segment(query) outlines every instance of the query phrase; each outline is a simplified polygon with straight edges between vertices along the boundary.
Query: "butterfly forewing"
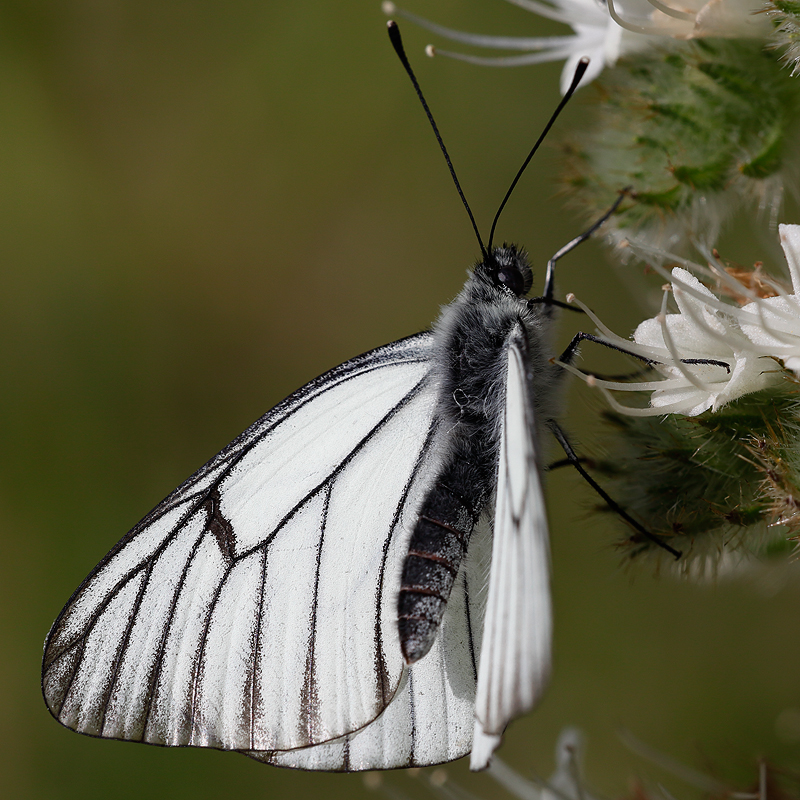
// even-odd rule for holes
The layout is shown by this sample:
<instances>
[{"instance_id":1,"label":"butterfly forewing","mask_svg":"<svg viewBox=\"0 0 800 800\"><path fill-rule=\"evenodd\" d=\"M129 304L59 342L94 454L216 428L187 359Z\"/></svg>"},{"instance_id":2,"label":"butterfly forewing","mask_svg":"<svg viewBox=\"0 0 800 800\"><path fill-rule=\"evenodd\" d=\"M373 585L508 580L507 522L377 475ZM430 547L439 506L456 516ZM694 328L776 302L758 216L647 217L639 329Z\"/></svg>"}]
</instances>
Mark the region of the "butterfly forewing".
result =
<instances>
[{"instance_id":1,"label":"butterfly forewing","mask_svg":"<svg viewBox=\"0 0 800 800\"><path fill-rule=\"evenodd\" d=\"M535 447L538 426L535 418L527 340L519 327L508 338L506 389L499 454L491 573L481 653L476 703L476 738L484 736L492 739L473 751L471 766L475 770L484 767L508 722L531 708L538 699L549 675L551 655L551 605L549 583L549 546L547 522Z\"/></svg>"},{"instance_id":2,"label":"butterfly forewing","mask_svg":"<svg viewBox=\"0 0 800 800\"><path fill-rule=\"evenodd\" d=\"M363 728L380 714L396 692L404 671L396 631L397 585L414 514L440 450L434 415L436 392L429 370L431 337L422 333L348 362L308 385L266 415L176 491L126 536L76 592L52 628L45 650L43 688L49 708L64 725L92 735L174 745L194 745L247 750L287 750L329 741Z\"/></svg>"}]
</instances>

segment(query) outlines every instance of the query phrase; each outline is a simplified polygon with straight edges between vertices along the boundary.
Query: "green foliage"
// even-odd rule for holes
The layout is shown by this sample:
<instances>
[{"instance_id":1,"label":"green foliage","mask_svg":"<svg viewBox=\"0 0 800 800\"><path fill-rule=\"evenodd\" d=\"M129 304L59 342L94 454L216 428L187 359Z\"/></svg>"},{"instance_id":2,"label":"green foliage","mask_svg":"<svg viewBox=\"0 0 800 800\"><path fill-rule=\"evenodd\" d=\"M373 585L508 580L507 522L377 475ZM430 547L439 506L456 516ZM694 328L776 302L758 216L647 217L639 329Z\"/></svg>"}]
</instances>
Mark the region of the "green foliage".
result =
<instances>
[{"instance_id":1,"label":"green foliage","mask_svg":"<svg viewBox=\"0 0 800 800\"><path fill-rule=\"evenodd\" d=\"M800 167L800 138L797 127L800 116L800 84L782 67L780 55L756 41L703 39L665 45L661 50L620 61L617 66L604 72L597 84L600 97L594 121L568 147L567 183L575 200L593 220L614 201L619 191L630 186L630 193L614 217L614 238L643 236L656 243L690 233L712 243L728 214L744 202L778 204L783 187Z\"/></svg>"},{"instance_id":2,"label":"green foliage","mask_svg":"<svg viewBox=\"0 0 800 800\"><path fill-rule=\"evenodd\" d=\"M717 412L691 417L672 415L665 418L624 416L607 410L603 416L610 430L605 440L607 456L594 465L609 480L614 498L640 519L648 530L665 538L671 546L683 552L687 568L697 556L714 561L735 549L760 557L786 554L794 548L792 541L800 532L800 401L794 383L777 389L751 394ZM661 552L653 542L634 532L619 543L630 558Z\"/></svg>"}]
</instances>

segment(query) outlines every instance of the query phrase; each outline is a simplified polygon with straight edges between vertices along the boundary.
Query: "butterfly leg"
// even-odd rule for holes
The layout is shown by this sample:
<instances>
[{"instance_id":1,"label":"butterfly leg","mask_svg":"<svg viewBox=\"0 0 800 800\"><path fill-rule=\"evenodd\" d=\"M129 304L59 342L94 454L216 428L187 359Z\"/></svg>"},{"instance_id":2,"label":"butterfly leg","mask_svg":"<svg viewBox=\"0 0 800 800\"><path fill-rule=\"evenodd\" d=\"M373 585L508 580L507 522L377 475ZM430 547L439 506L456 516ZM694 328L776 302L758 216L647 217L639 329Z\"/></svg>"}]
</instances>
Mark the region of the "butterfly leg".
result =
<instances>
[{"instance_id":1,"label":"butterfly leg","mask_svg":"<svg viewBox=\"0 0 800 800\"><path fill-rule=\"evenodd\" d=\"M681 552L668 545L661 537L657 536L646 529L626 512L587 472L568 440L562 429L554 420L549 420L548 426L561 446L570 462L583 478L608 505L611 509L632 526L637 531L658 546L665 550L678 559L682 556Z\"/></svg>"},{"instance_id":2,"label":"butterfly leg","mask_svg":"<svg viewBox=\"0 0 800 800\"><path fill-rule=\"evenodd\" d=\"M584 341L594 342L608 348L624 354L629 355L643 362L648 366L653 366L660 363L607 341L595 335L582 332L578 332L574 336L563 352L555 361L565 364L571 364L577 354L580 344Z\"/></svg>"},{"instance_id":3,"label":"butterfly leg","mask_svg":"<svg viewBox=\"0 0 800 800\"><path fill-rule=\"evenodd\" d=\"M547 264L543 301L549 305L562 305L553 300L554 288L555 265L557 261L588 239L610 218L617 209L628 192L627 188L621 191L617 199L611 207L585 231L562 247L551 257Z\"/></svg>"},{"instance_id":4,"label":"butterfly leg","mask_svg":"<svg viewBox=\"0 0 800 800\"><path fill-rule=\"evenodd\" d=\"M607 341L595 335L582 332L578 332L555 362L570 365L577 354L581 342L588 341L597 343L607 348L630 356L644 363L646 368L658 366L661 362L646 357L620 346ZM694 365L699 364L724 367L730 374L730 366L727 362L713 359L691 359L680 359L681 363ZM606 380L619 380L628 376L602 376L593 372L594 377Z\"/></svg>"}]
</instances>

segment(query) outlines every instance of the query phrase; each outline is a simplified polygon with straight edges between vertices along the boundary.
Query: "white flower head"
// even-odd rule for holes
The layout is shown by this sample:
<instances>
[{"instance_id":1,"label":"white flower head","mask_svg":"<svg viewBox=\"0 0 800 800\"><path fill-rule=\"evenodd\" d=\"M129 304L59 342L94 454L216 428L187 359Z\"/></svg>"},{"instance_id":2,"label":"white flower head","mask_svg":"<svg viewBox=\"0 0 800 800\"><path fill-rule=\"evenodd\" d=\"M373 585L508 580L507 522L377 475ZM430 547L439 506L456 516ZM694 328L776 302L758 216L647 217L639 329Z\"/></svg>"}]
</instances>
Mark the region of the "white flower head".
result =
<instances>
[{"instance_id":1,"label":"white flower head","mask_svg":"<svg viewBox=\"0 0 800 800\"><path fill-rule=\"evenodd\" d=\"M793 291L791 294L783 293L773 297L755 299L742 307L739 315L741 328L755 346L763 353L781 360L785 367L800 378L800 225L781 224L779 228L780 240L788 266Z\"/></svg>"},{"instance_id":2,"label":"white flower head","mask_svg":"<svg viewBox=\"0 0 800 800\"><path fill-rule=\"evenodd\" d=\"M560 82L562 94L569 88L579 59L587 56L591 63L581 83L587 84L596 78L606 66L613 66L622 55L650 48L659 36L683 39L711 36L720 37L766 37L771 29L763 15L753 16L753 9L760 8L758 0L635 0L578 0L507 0L513 4L542 17L563 23L573 29L573 35L533 37L495 36L469 33L445 27L399 8L393 2L383 2L385 14L401 16L447 39L475 47L519 51L519 56L484 57L443 50L428 46L428 55L440 54L472 63L491 66L518 66L566 59Z\"/></svg>"},{"instance_id":3,"label":"white flower head","mask_svg":"<svg viewBox=\"0 0 800 800\"><path fill-rule=\"evenodd\" d=\"M668 314L662 313L641 323L634 332L633 339L638 348L633 349L652 360L654 368L665 377L650 397L651 408L658 413L680 413L693 417L708 410L715 411L740 396L765 388L775 381L776 368L774 362L765 361L754 351L747 337L740 329L735 318L720 310L718 298L686 270L677 267L672 270L672 291L679 313Z\"/></svg>"},{"instance_id":4,"label":"white flower head","mask_svg":"<svg viewBox=\"0 0 800 800\"><path fill-rule=\"evenodd\" d=\"M741 307L723 301L686 269L676 266L672 271L660 314L644 321L635 329L632 341L623 339L609 330L583 305L602 333L601 341L621 351L630 353L645 362L661 375L660 379L644 381L610 381L582 375L573 366L567 368L603 390L616 411L637 416L652 416L674 413L690 416L718 410L739 397L779 384L784 378L784 367L800 379L800 225L780 225L780 236L792 283L792 293L781 291L777 284L767 281L776 296L760 297L723 271L707 271L748 301ZM615 401L608 390L650 392L650 408L629 408ZM667 298L672 293L678 313L666 313Z\"/></svg>"}]
</instances>

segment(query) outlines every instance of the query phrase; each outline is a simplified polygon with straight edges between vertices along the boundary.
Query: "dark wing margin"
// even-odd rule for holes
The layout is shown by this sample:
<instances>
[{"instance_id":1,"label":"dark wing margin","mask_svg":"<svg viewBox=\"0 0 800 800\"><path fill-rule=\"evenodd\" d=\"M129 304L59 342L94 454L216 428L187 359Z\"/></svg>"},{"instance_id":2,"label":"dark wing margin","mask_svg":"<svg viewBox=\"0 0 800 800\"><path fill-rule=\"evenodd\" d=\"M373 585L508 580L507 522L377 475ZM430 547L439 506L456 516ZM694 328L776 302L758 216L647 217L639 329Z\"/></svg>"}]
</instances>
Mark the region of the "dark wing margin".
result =
<instances>
[{"instance_id":1,"label":"dark wing margin","mask_svg":"<svg viewBox=\"0 0 800 800\"><path fill-rule=\"evenodd\" d=\"M378 349L343 364L303 387L259 420L168 497L118 543L76 591L55 622L45 644L42 685L47 706L61 723L84 734L166 745L190 745L242 750L277 751L311 747L362 730L388 706L405 677L396 630L397 587L410 525L444 445L435 420L436 388L430 369L432 337L425 332Z\"/></svg>"}]
</instances>

